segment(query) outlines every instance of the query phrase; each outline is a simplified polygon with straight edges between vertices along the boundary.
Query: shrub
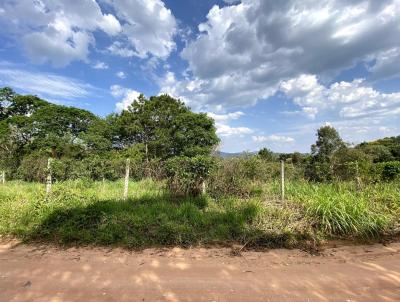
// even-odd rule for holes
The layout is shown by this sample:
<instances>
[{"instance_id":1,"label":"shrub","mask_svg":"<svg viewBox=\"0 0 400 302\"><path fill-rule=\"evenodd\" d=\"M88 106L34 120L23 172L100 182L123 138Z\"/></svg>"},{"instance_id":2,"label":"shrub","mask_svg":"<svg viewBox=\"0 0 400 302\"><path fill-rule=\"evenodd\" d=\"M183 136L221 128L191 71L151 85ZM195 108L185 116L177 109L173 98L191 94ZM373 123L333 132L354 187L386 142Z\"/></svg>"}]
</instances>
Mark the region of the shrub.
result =
<instances>
[{"instance_id":1,"label":"shrub","mask_svg":"<svg viewBox=\"0 0 400 302\"><path fill-rule=\"evenodd\" d=\"M382 179L388 181L395 180L400 174L400 162L387 162L383 167L382 174Z\"/></svg>"},{"instance_id":2,"label":"shrub","mask_svg":"<svg viewBox=\"0 0 400 302\"><path fill-rule=\"evenodd\" d=\"M34 152L24 157L18 169L18 177L26 181L45 181L47 174L47 167L48 153L40 151L38 152Z\"/></svg>"},{"instance_id":3,"label":"shrub","mask_svg":"<svg viewBox=\"0 0 400 302\"><path fill-rule=\"evenodd\" d=\"M204 182L208 177L215 164L213 157L198 155L200 156L190 157L182 156L170 158L166 162L166 174L170 191L175 197L192 196L197 196L201 194Z\"/></svg>"},{"instance_id":4,"label":"shrub","mask_svg":"<svg viewBox=\"0 0 400 302\"><path fill-rule=\"evenodd\" d=\"M244 156L246 157L221 159L218 163L218 169L215 169L211 175L208 187L208 192L212 197L217 198L228 196L234 196L242 198L247 198L255 195L259 195L259 188L261 183L270 182L274 180L280 179L281 167L279 162L268 162L257 156ZM295 165L288 163L285 166L285 176L287 180L295 180L302 179L304 174L304 169L302 165Z\"/></svg>"}]
</instances>

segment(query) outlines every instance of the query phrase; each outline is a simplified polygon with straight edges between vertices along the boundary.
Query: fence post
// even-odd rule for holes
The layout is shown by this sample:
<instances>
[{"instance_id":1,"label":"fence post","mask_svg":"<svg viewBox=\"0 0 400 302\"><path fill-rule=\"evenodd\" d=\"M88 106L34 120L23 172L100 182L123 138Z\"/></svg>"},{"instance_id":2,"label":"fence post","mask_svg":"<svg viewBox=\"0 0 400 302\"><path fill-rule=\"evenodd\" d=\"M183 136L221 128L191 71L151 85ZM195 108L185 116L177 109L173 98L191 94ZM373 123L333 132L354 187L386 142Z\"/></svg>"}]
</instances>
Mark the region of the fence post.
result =
<instances>
[{"instance_id":1,"label":"fence post","mask_svg":"<svg viewBox=\"0 0 400 302\"><path fill-rule=\"evenodd\" d=\"M206 194L206 183L204 179L202 182L202 193L203 195Z\"/></svg>"},{"instance_id":2,"label":"fence post","mask_svg":"<svg viewBox=\"0 0 400 302\"><path fill-rule=\"evenodd\" d=\"M359 175L359 168L358 161L356 161L356 180L357 190L360 190L361 188L361 179Z\"/></svg>"},{"instance_id":3,"label":"fence post","mask_svg":"<svg viewBox=\"0 0 400 302\"><path fill-rule=\"evenodd\" d=\"M50 195L52 183L51 166L51 158L48 158L47 169L46 186L46 196Z\"/></svg>"},{"instance_id":4,"label":"fence post","mask_svg":"<svg viewBox=\"0 0 400 302\"><path fill-rule=\"evenodd\" d=\"M5 184L5 172L3 169L2 173L2 177L1 180L2 178L2 183Z\"/></svg>"},{"instance_id":5,"label":"fence post","mask_svg":"<svg viewBox=\"0 0 400 302\"><path fill-rule=\"evenodd\" d=\"M283 201L285 197L285 175L284 160L281 160L281 200Z\"/></svg>"},{"instance_id":6,"label":"fence post","mask_svg":"<svg viewBox=\"0 0 400 302\"><path fill-rule=\"evenodd\" d=\"M124 200L127 200L128 196L128 191L130 168L130 159L127 159L126 162L126 168L124 188L124 194L123 196Z\"/></svg>"}]
</instances>

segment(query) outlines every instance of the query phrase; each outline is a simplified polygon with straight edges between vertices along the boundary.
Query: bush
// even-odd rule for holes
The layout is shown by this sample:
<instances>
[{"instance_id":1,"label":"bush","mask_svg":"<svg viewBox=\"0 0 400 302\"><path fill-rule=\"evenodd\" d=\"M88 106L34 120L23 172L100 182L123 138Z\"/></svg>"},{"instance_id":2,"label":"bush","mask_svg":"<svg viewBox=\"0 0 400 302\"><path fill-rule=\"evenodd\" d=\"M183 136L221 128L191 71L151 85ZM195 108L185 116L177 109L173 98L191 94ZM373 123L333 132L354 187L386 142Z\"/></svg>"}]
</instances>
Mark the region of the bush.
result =
<instances>
[{"instance_id":1,"label":"bush","mask_svg":"<svg viewBox=\"0 0 400 302\"><path fill-rule=\"evenodd\" d=\"M17 173L18 177L26 181L39 181L41 182L45 180L47 175L47 169L48 153L40 151L38 152L34 152L24 157L19 167Z\"/></svg>"},{"instance_id":2,"label":"bush","mask_svg":"<svg viewBox=\"0 0 400 302\"><path fill-rule=\"evenodd\" d=\"M215 165L214 158L207 156L198 156L192 157L180 156L171 158L166 161L166 173L168 186L171 193L176 197L193 196L201 195L204 182L207 179Z\"/></svg>"},{"instance_id":3,"label":"bush","mask_svg":"<svg viewBox=\"0 0 400 302\"><path fill-rule=\"evenodd\" d=\"M214 170L210 177L208 188L208 193L215 198L219 198L229 196L234 196L242 198L248 198L255 195L258 195L261 183L270 182L274 180L280 179L281 167L279 162L268 162L257 156L244 156L246 157L221 159L218 163L218 169ZM304 169L302 165L295 165L288 163L285 166L285 178L290 181L302 179L304 174Z\"/></svg>"},{"instance_id":4,"label":"bush","mask_svg":"<svg viewBox=\"0 0 400 302\"><path fill-rule=\"evenodd\" d=\"M382 173L381 175L383 180L390 181L395 180L400 174L400 162L388 162L390 163L385 163L385 165L383 167Z\"/></svg>"}]
</instances>

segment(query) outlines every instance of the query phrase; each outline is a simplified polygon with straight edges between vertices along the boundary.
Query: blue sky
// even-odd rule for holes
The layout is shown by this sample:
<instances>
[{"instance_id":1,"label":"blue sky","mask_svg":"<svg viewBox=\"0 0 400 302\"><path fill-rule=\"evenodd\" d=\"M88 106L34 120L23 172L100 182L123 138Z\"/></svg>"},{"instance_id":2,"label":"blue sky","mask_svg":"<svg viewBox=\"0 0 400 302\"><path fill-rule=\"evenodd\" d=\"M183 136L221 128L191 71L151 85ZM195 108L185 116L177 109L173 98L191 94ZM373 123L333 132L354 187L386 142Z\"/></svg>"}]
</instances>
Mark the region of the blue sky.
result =
<instances>
[{"instance_id":1,"label":"blue sky","mask_svg":"<svg viewBox=\"0 0 400 302\"><path fill-rule=\"evenodd\" d=\"M308 151L315 138L315 130L326 123L335 126L344 139L352 143L400 134L400 1L328 0L291 1L255 0L232 1L158 0L3 0L0 4L0 85L13 87L17 92L36 94L52 102L84 108L102 116L124 109L141 92L147 96L168 93L183 100L195 111L206 112L216 120L217 131L222 141L220 149L228 152L253 151L266 147L279 152Z\"/></svg>"}]
</instances>

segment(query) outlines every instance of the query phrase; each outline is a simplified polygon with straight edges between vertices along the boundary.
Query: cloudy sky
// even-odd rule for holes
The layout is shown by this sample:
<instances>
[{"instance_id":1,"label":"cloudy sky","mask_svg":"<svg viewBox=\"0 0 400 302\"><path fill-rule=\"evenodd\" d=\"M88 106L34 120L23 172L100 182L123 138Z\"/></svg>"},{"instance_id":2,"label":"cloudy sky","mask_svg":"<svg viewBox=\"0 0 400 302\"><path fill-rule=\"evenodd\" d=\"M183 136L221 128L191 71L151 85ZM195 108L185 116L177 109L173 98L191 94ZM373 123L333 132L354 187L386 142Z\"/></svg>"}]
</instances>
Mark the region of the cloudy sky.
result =
<instances>
[{"instance_id":1,"label":"cloudy sky","mask_svg":"<svg viewBox=\"0 0 400 302\"><path fill-rule=\"evenodd\" d=\"M0 85L13 87L17 92L36 94L52 102L84 108L102 116L124 108L141 93L147 96L168 93L183 100L195 111L206 112L215 119L219 135L222 139L221 150L230 152L259 150L262 146L281 152L299 151L306 152L315 138L315 130L328 122L338 129L343 138L352 143L400 134L400 0L306 0L302 1L248 0L201 0L1 0L0 5Z\"/></svg>"}]
</instances>

